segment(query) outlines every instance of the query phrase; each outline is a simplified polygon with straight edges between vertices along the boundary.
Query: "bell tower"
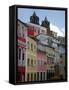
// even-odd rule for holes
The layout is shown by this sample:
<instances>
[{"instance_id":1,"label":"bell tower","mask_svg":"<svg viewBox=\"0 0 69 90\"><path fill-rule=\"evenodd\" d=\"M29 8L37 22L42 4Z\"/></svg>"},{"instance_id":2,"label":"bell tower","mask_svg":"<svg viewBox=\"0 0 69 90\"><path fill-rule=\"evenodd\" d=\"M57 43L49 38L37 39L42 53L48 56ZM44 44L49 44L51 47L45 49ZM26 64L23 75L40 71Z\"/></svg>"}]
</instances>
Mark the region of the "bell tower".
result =
<instances>
[{"instance_id":1,"label":"bell tower","mask_svg":"<svg viewBox=\"0 0 69 90\"><path fill-rule=\"evenodd\" d=\"M43 20L41 26L45 27L45 29L46 27L49 32L50 30L50 23L47 19L47 17L45 17L44 22Z\"/></svg>"},{"instance_id":2,"label":"bell tower","mask_svg":"<svg viewBox=\"0 0 69 90\"><path fill-rule=\"evenodd\" d=\"M36 14L34 10L32 17L31 15L30 18L30 23L33 23L39 25L39 18Z\"/></svg>"}]
</instances>

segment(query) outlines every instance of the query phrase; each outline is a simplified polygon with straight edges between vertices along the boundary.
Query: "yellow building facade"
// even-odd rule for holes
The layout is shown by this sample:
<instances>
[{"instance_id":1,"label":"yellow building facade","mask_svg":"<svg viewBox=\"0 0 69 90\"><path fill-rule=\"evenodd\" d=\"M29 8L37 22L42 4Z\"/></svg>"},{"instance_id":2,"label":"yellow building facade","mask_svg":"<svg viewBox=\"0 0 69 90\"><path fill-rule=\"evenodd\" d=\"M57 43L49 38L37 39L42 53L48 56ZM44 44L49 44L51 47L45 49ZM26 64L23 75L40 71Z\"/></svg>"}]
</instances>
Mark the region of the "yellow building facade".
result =
<instances>
[{"instance_id":1,"label":"yellow building facade","mask_svg":"<svg viewBox=\"0 0 69 90\"><path fill-rule=\"evenodd\" d=\"M37 75L36 70L37 60L36 62L37 58L37 45L35 39L29 36L28 35L27 45L27 49L26 50L27 54L26 67L26 72L24 73L26 73L25 77L25 81L36 81L37 79Z\"/></svg>"}]
</instances>

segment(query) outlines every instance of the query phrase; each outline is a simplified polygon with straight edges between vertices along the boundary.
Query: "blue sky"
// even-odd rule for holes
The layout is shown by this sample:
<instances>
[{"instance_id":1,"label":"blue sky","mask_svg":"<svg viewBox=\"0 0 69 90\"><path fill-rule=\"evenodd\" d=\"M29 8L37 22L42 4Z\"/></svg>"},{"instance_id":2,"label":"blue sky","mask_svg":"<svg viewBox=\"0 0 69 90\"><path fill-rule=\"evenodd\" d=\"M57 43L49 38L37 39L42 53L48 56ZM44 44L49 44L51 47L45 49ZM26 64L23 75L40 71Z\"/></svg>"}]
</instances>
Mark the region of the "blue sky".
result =
<instances>
[{"instance_id":1,"label":"blue sky","mask_svg":"<svg viewBox=\"0 0 69 90\"><path fill-rule=\"evenodd\" d=\"M65 32L65 11L59 11L59 10L28 9L28 8L18 8L18 19L26 23L30 22L30 16L33 14L34 10L36 12L36 14L39 18L40 19L40 25L43 19L44 20L45 16L47 17L47 18L50 21L52 29L56 29L56 30L53 30L57 32L58 31L57 29L59 29L60 31L58 32L61 36L64 36L64 32ZM60 32L62 33L61 35ZM57 29L55 27L57 27ZM54 26L56 26L54 27ZM62 35L63 34L63 35Z\"/></svg>"}]
</instances>

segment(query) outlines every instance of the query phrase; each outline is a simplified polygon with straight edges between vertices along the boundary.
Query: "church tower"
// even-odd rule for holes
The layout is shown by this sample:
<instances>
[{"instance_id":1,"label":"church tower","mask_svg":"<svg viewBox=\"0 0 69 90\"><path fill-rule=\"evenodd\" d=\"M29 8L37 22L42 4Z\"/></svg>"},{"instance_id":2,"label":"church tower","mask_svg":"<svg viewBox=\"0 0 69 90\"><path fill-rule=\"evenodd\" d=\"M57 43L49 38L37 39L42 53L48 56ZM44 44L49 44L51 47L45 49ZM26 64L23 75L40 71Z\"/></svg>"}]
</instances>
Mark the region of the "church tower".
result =
<instances>
[{"instance_id":1,"label":"church tower","mask_svg":"<svg viewBox=\"0 0 69 90\"><path fill-rule=\"evenodd\" d=\"M35 11L31 17L30 15L30 23L33 23L39 25L39 18L36 14Z\"/></svg>"},{"instance_id":2,"label":"church tower","mask_svg":"<svg viewBox=\"0 0 69 90\"><path fill-rule=\"evenodd\" d=\"M47 31L50 31L50 23L47 19L47 17L45 17L44 22L43 20L41 26L45 27L46 29L47 27Z\"/></svg>"}]
</instances>

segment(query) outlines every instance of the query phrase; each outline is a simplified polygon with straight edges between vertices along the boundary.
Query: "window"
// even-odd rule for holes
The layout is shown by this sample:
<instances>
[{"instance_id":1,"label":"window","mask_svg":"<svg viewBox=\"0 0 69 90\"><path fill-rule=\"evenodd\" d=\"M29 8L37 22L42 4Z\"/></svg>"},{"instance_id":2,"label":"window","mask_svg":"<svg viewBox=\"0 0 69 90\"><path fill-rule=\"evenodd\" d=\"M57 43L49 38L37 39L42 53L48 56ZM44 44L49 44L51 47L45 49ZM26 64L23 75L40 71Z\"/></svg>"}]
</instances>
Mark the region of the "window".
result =
<instances>
[{"instance_id":1,"label":"window","mask_svg":"<svg viewBox=\"0 0 69 90\"><path fill-rule=\"evenodd\" d=\"M27 81L29 81L29 72L27 75Z\"/></svg>"},{"instance_id":2,"label":"window","mask_svg":"<svg viewBox=\"0 0 69 90\"><path fill-rule=\"evenodd\" d=\"M36 67L36 60L34 60L34 64Z\"/></svg>"},{"instance_id":3,"label":"window","mask_svg":"<svg viewBox=\"0 0 69 90\"><path fill-rule=\"evenodd\" d=\"M39 72L37 72L37 81L39 81Z\"/></svg>"},{"instance_id":4,"label":"window","mask_svg":"<svg viewBox=\"0 0 69 90\"><path fill-rule=\"evenodd\" d=\"M34 49L36 49L36 45L34 45Z\"/></svg>"},{"instance_id":5,"label":"window","mask_svg":"<svg viewBox=\"0 0 69 90\"><path fill-rule=\"evenodd\" d=\"M47 64L45 60L44 65L46 65Z\"/></svg>"},{"instance_id":6,"label":"window","mask_svg":"<svg viewBox=\"0 0 69 90\"><path fill-rule=\"evenodd\" d=\"M40 64L38 59L38 66Z\"/></svg>"},{"instance_id":7,"label":"window","mask_svg":"<svg viewBox=\"0 0 69 90\"><path fill-rule=\"evenodd\" d=\"M33 52L33 44L31 42L31 49Z\"/></svg>"},{"instance_id":8,"label":"window","mask_svg":"<svg viewBox=\"0 0 69 90\"><path fill-rule=\"evenodd\" d=\"M51 58L51 63L54 64L54 60L55 59Z\"/></svg>"},{"instance_id":9,"label":"window","mask_svg":"<svg viewBox=\"0 0 69 90\"><path fill-rule=\"evenodd\" d=\"M53 66L49 67L52 68L53 68Z\"/></svg>"},{"instance_id":10,"label":"window","mask_svg":"<svg viewBox=\"0 0 69 90\"><path fill-rule=\"evenodd\" d=\"M30 59L28 57L27 61L27 65L30 66Z\"/></svg>"},{"instance_id":11,"label":"window","mask_svg":"<svg viewBox=\"0 0 69 90\"><path fill-rule=\"evenodd\" d=\"M42 73L41 71L40 80L42 80Z\"/></svg>"},{"instance_id":12,"label":"window","mask_svg":"<svg viewBox=\"0 0 69 90\"><path fill-rule=\"evenodd\" d=\"M18 24L18 30L20 30L20 24Z\"/></svg>"},{"instance_id":13,"label":"window","mask_svg":"<svg viewBox=\"0 0 69 90\"><path fill-rule=\"evenodd\" d=\"M62 54L60 54L60 58L62 58Z\"/></svg>"},{"instance_id":14,"label":"window","mask_svg":"<svg viewBox=\"0 0 69 90\"><path fill-rule=\"evenodd\" d=\"M45 34L45 31L43 29L42 32L43 33Z\"/></svg>"},{"instance_id":15,"label":"window","mask_svg":"<svg viewBox=\"0 0 69 90\"><path fill-rule=\"evenodd\" d=\"M40 30L38 30L38 35L40 32Z\"/></svg>"},{"instance_id":16,"label":"window","mask_svg":"<svg viewBox=\"0 0 69 90\"><path fill-rule=\"evenodd\" d=\"M24 60L24 52L22 55L22 60Z\"/></svg>"},{"instance_id":17,"label":"window","mask_svg":"<svg viewBox=\"0 0 69 90\"><path fill-rule=\"evenodd\" d=\"M22 29L24 32L24 27L22 25Z\"/></svg>"},{"instance_id":18,"label":"window","mask_svg":"<svg viewBox=\"0 0 69 90\"><path fill-rule=\"evenodd\" d=\"M33 60L31 60L31 66L33 66Z\"/></svg>"},{"instance_id":19,"label":"window","mask_svg":"<svg viewBox=\"0 0 69 90\"><path fill-rule=\"evenodd\" d=\"M33 81L33 73L31 73L31 81Z\"/></svg>"},{"instance_id":20,"label":"window","mask_svg":"<svg viewBox=\"0 0 69 90\"><path fill-rule=\"evenodd\" d=\"M34 81L36 81L36 73L34 73Z\"/></svg>"},{"instance_id":21,"label":"window","mask_svg":"<svg viewBox=\"0 0 69 90\"><path fill-rule=\"evenodd\" d=\"M45 80L45 72L43 72L43 80Z\"/></svg>"},{"instance_id":22,"label":"window","mask_svg":"<svg viewBox=\"0 0 69 90\"><path fill-rule=\"evenodd\" d=\"M34 45L34 50L36 53L36 45Z\"/></svg>"},{"instance_id":23,"label":"window","mask_svg":"<svg viewBox=\"0 0 69 90\"><path fill-rule=\"evenodd\" d=\"M19 56L18 54L19 57L19 61L21 58L21 49L19 47Z\"/></svg>"},{"instance_id":24,"label":"window","mask_svg":"<svg viewBox=\"0 0 69 90\"><path fill-rule=\"evenodd\" d=\"M52 44L52 39L50 38L48 38L48 45L51 46Z\"/></svg>"},{"instance_id":25,"label":"window","mask_svg":"<svg viewBox=\"0 0 69 90\"><path fill-rule=\"evenodd\" d=\"M47 57L47 60L48 64L54 64L54 58L51 57Z\"/></svg>"},{"instance_id":26,"label":"window","mask_svg":"<svg viewBox=\"0 0 69 90\"><path fill-rule=\"evenodd\" d=\"M47 80L49 80L51 76L50 71L49 69L47 72Z\"/></svg>"},{"instance_id":27,"label":"window","mask_svg":"<svg viewBox=\"0 0 69 90\"><path fill-rule=\"evenodd\" d=\"M42 61L42 65L45 65L45 61Z\"/></svg>"},{"instance_id":28,"label":"window","mask_svg":"<svg viewBox=\"0 0 69 90\"><path fill-rule=\"evenodd\" d=\"M24 32L23 34L23 39L24 37Z\"/></svg>"},{"instance_id":29,"label":"window","mask_svg":"<svg viewBox=\"0 0 69 90\"><path fill-rule=\"evenodd\" d=\"M24 39L24 27L22 27L22 33Z\"/></svg>"}]
</instances>

